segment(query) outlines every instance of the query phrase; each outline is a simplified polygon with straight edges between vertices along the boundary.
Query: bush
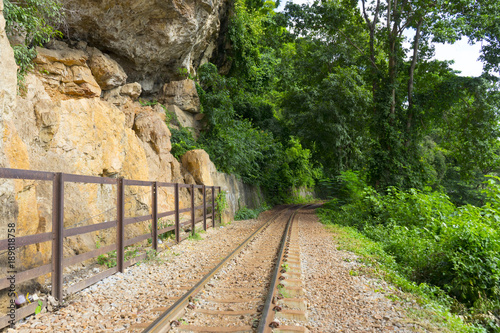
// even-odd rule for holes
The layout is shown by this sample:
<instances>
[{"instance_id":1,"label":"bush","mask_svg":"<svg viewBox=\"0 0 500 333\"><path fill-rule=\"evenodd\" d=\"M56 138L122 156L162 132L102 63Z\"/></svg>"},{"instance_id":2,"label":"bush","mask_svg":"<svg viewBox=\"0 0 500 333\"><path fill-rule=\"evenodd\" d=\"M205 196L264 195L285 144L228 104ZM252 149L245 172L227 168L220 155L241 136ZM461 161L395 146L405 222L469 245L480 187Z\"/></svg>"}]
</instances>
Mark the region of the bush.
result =
<instances>
[{"instance_id":1,"label":"bush","mask_svg":"<svg viewBox=\"0 0 500 333\"><path fill-rule=\"evenodd\" d=\"M196 149L203 149L203 146L196 141L193 136L190 130L186 128L181 127L178 129L174 128L170 128L171 136L170 141L171 139L171 154L177 159L179 159L188 151Z\"/></svg>"},{"instance_id":2,"label":"bush","mask_svg":"<svg viewBox=\"0 0 500 333\"><path fill-rule=\"evenodd\" d=\"M33 0L17 1L3 0L4 4L4 14L6 22L6 31L8 36L12 36L17 35L24 36L24 43L13 46L16 62L19 67L18 72L18 79L22 81L26 72L33 68L32 59L36 58L36 51L34 47L46 43L52 38L57 36L61 37L62 33L56 29L63 19L62 6L60 2L56 0Z\"/></svg>"},{"instance_id":3,"label":"bush","mask_svg":"<svg viewBox=\"0 0 500 333\"><path fill-rule=\"evenodd\" d=\"M270 207L266 204L265 204L260 207L254 209L250 209L245 206L241 208L235 213L234 220L241 220L254 219L258 217L260 213L266 210L270 209Z\"/></svg>"},{"instance_id":4,"label":"bush","mask_svg":"<svg viewBox=\"0 0 500 333\"><path fill-rule=\"evenodd\" d=\"M496 319L487 321L489 327L500 324L498 302L493 302L500 297L500 189L498 177L490 177L485 192L488 200L484 206L478 207L471 205L456 207L445 194L438 192L424 192L413 189L402 191L395 188L389 188L383 197L364 183L363 179L353 172L348 172L341 175L341 199L334 199L328 203L319 211L323 219L343 225L355 227L371 239L380 243L384 251L395 259L398 271L417 283L427 283L438 287L467 306L486 313L497 313Z\"/></svg>"},{"instance_id":5,"label":"bush","mask_svg":"<svg viewBox=\"0 0 500 333\"><path fill-rule=\"evenodd\" d=\"M247 208L248 207L244 206L235 213L234 219L237 220L243 220L254 219L258 217L259 212L255 210Z\"/></svg>"}]
</instances>

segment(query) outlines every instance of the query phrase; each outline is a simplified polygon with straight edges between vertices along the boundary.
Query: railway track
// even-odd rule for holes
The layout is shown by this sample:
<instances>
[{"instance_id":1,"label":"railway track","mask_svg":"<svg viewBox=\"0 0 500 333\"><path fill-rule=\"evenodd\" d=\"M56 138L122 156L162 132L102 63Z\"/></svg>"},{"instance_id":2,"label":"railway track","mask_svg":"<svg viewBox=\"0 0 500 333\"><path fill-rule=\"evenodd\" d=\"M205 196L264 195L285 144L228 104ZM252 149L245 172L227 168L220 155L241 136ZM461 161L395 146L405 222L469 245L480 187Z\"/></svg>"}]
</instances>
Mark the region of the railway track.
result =
<instances>
[{"instance_id":1,"label":"railway track","mask_svg":"<svg viewBox=\"0 0 500 333\"><path fill-rule=\"evenodd\" d=\"M295 216L300 207L287 207L276 214L263 224L212 269L199 281L194 281L185 293L174 298L172 306L156 309L160 314L155 321L147 325L143 332L147 333L160 332L307 332L307 329L299 324L307 321L306 303L303 299L304 291L300 268L300 249L298 243L298 229Z\"/></svg>"}]
</instances>

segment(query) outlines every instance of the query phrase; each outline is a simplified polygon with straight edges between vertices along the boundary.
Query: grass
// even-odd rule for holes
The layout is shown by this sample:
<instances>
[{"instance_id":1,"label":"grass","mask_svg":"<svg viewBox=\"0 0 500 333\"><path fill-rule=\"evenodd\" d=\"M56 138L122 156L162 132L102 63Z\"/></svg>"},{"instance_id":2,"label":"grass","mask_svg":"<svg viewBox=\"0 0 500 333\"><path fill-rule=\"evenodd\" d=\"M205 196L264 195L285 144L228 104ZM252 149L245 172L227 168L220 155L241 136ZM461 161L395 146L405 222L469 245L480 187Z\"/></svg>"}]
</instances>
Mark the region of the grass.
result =
<instances>
[{"instance_id":1,"label":"grass","mask_svg":"<svg viewBox=\"0 0 500 333\"><path fill-rule=\"evenodd\" d=\"M202 232L195 232L195 233L190 235L188 238L188 240L194 241L198 241L203 240L203 238L200 233Z\"/></svg>"},{"instance_id":2,"label":"grass","mask_svg":"<svg viewBox=\"0 0 500 333\"><path fill-rule=\"evenodd\" d=\"M290 292L286 291L285 287L283 287L280 285L278 285L278 292L285 298L291 298Z\"/></svg>"},{"instance_id":3,"label":"grass","mask_svg":"<svg viewBox=\"0 0 500 333\"><path fill-rule=\"evenodd\" d=\"M158 254L159 254L158 251L157 251L153 249L147 249L146 252L146 257L143 261L144 263L149 262L154 262L160 264L164 262L165 261L161 258L160 258Z\"/></svg>"},{"instance_id":4,"label":"grass","mask_svg":"<svg viewBox=\"0 0 500 333\"><path fill-rule=\"evenodd\" d=\"M106 267L111 268L117 266L117 254L116 249L105 254L99 255L97 259L98 264L108 266ZM135 247L131 246L129 246L125 248L124 259L124 261L128 261L128 260L138 256L139 254L139 249Z\"/></svg>"},{"instance_id":5,"label":"grass","mask_svg":"<svg viewBox=\"0 0 500 333\"><path fill-rule=\"evenodd\" d=\"M371 277L382 279L397 287L392 290L385 290L386 297L394 301L410 304L418 304L419 306L409 306L405 309L410 322L414 323L431 332L487 332L484 328L466 323L463 316L452 313L452 308L456 306L457 302L448 296L441 289L424 284L417 284L403 277L395 271L395 261L391 256L384 252L380 245L361 234L353 228L332 224L326 224L326 228L335 235L334 239L338 245L337 249L355 253L360 257L356 260L363 264L359 269L351 270L349 275L354 276L366 274Z\"/></svg>"}]
</instances>

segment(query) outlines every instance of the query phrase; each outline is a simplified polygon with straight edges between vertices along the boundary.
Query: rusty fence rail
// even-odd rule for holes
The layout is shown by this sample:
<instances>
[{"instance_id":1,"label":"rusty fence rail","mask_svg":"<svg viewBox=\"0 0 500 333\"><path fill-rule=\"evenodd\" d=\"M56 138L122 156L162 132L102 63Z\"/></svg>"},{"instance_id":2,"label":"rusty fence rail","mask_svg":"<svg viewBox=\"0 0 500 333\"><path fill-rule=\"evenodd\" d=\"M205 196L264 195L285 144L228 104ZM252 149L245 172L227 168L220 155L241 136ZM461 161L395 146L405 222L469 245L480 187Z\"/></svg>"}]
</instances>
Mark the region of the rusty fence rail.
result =
<instances>
[{"instance_id":1,"label":"rusty fence rail","mask_svg":"<svg viewBox=\"0 0 500 333\"><path fill-rule=\"evenodd\" d=\"M165 233L174 231L176 244L188 237L180 238L181 228L190 227L191 233L195 234L195 224L202 222L204 231L210 226L207 222L207 218L211 220L211 227L215 227L216 215L216 191L221 192L220 186L211 186L134 180L50 172L0 168L0 179L36 180L52 182L52 231L38 234L3 238L2 234L0 238L0 253L30 245L46 242L52 242L52 254L50 263L20 272L15 271L13 280L10 273L14 271L7 268L7 276L0 278L0 292L12 289L12 283L19 284L39 277L44 275L51 274L51 295L61 302L64 295L75 293L117 272L123 272L125 268L146 258L147 252L126 261L124 248L151 239L151 249L158 250L158 237ZM112 185L116 186L116 220L70 228L64 228L64 186L68 183L74 183ZM63 257L63 243L65 238L103 230L116 227L116 243L69 257ZM91 277L64 288L63 281L63 269L112 251L116 251L116 266L107 269ZM134 186L147 187L151 188L151 214L135 217L125 217L125 186ZM10 324L12 319L16 321L34 313L38 304L35 302L15 310L15 319L8 310L6 315L0 318L0 329ZM164 212L158 212L158 192L160 188L173 188L175 210ZM125 238L125 226L150 220L151 232L128 239ZM179 191L182 187L190 190L190 207L180 209ZM159 229L158 219L174 215L175 224ZM195 188L202 193L202 204L195 207ZM179 214L190 212L190 220L181 223ZM196 212L202 210L202 215L196 218Z\"/></svg>"}]
</instances>

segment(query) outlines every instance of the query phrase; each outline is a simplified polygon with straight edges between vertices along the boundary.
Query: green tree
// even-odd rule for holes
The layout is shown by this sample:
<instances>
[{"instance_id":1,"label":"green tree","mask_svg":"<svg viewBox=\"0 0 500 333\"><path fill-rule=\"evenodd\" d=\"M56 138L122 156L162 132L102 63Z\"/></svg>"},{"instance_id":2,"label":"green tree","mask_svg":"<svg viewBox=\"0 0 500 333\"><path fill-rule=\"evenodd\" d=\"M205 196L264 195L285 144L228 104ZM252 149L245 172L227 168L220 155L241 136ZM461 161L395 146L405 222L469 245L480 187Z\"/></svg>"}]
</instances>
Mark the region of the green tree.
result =
<instances>
[{"instance_id":1,"label":"green tree","mask_svg":"<svg viewBox=\"0 0 500 333\"><path fill-rule=\"evenodd\" d=\"M285 96L283 103L284 115L293 133L302 139L305 145L314 150L315 160L322 164L330 174L353 168L359 168L363 166L364 156L369 144L369 138L367 134L369 117L367 113L370 102L370 91L366 89L363 80L354 68L345 68L337 67L318 84L304 87L291 87Z\"/></svg>"},{"instance_id":2,"label":"green tree","mask_svg":"<svg viewBox=\"0 0 500 333\"><path fill-rule=\"evenodd\" d=\"M425 134L432 119L416 98L418 90L425 85L418 86L418 75L425 75L425 69L433 53L432 42L442 43L446 42L453 43L465 34L476 39L484 38L490 30L486 24L491 20L497 22L500 18L498 10L488 13L486 22L481 25L475 24L481 15L486 15L485 10L475 11L475 7L499 8L493 1L487 0L458 2L425 0L421 1L395 0L361 0L362 12L370 38L368 48L369 52L375 116L373 132L377 135L377 144L373 160L372 180L379 182L383 185L421 186L422 180L420 158L413 153ZM404 48L405 34L408 30L414 32L409 51ZM408 52L411 58L406 59ZM448 95L443 97L454 99Z\"/></svg>"}]
</instances>

